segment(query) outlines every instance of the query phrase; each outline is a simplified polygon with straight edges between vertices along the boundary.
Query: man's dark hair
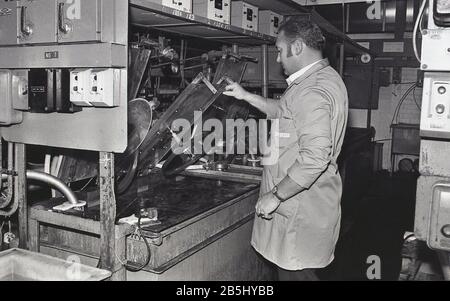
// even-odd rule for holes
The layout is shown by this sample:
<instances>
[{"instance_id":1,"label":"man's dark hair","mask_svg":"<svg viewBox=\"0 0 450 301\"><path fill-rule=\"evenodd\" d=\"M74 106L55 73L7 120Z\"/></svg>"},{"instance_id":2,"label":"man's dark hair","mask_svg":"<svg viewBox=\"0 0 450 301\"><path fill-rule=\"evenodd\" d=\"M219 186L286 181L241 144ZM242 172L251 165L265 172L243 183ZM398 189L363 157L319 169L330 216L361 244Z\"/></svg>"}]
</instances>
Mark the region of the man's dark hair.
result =
<instances>
[{"instance_id":1,"label":"man's dark hair","mask_svg":"<svg viewBox=\"0 0 450 301\"><path fill-rule=\"evenodd\" d=\"M319 51L323 50L325 43L325 38L323 35L321 30L318 25L314 23L306 17L302 16L294 16L289 18L284 22L280 25L279 32L283 32L285 37L292 42L298 39L300 39L309 47Z\"/></svg>"}]
</instances>

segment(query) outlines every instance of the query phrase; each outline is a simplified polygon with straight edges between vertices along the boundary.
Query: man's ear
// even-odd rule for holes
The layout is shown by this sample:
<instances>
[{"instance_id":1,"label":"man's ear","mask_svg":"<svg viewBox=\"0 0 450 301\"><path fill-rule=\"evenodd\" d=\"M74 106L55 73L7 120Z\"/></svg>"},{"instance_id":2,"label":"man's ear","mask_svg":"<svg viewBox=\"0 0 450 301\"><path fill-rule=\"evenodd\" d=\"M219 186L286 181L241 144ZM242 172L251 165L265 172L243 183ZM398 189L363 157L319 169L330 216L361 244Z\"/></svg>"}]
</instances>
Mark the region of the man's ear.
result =
<instances>
[{"instance_id":1,"label":"man's ear","mask_svg":"<svg viewBox=\"0 0 450 301\"><path fill-rule=\"evenodd\" d=\"M293 54L298 56L299 55L302 53L303 49L303 42L299 40L295 40L291 45L292 50Z\"/></svg>"}]
</instances>

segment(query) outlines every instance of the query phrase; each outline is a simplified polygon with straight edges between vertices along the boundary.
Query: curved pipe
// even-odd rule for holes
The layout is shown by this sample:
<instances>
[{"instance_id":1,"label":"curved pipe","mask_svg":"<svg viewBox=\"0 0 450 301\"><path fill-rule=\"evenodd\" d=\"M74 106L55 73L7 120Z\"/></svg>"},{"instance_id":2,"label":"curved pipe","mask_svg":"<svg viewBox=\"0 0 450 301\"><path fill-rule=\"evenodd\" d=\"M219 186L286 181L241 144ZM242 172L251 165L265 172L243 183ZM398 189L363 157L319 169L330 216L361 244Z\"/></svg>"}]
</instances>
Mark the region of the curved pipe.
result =
<instances>
[{"instance_id":1,"label":"curved pipe","mask_svg":"<svg viewBox=\"0 0 450 301\"><path fill-rule=\"evenodd\" d=\"M41 172L34 171L28 170L26 173L27 178L31 180L34 180L45 183L51 186L57 190L62 193L69 202L74 205L78 204L78 201L76 196L72 190L63 182L58 178L48 174Z\"/></svg>"},{"instance_id":2,"label":"curved pipe","mask_svg":"<svg viewBox=\"0 0 450 301\"><path fill-rule=\"evenodd\" d=\"M26 173L27 179L42 182L47 184L51 186L56 189L63 194L70 203L75 205L78 204L78 200L76 196L72 190L63 182L58 178L53 176L46 173L35 171L28 170ZM9 177L4 174L1 175L1 181L5 180Z\"/></svg>"}]
</instances>

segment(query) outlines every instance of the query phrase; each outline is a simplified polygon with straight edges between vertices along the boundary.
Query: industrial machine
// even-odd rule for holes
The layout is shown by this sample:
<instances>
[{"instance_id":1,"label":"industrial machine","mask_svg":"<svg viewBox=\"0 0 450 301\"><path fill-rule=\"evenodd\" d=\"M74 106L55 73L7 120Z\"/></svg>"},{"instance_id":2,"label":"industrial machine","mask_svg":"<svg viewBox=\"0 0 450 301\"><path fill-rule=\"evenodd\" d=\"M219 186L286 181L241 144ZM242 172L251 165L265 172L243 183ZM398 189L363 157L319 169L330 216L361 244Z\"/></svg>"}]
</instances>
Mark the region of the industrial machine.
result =
<instances>
[{"instance_id":1,"label":"industrial machine","mask_svg":"<svg viewBox=\"0 0 450 301\"><path fill-rule=\"evenodd\" d=\"M221 94L227 84L241 81L248 63L256 60L239 54L229 47L206 51L188 45L184 38L163 36L159 31L149 31L143 24L160 17L151 8L169 12L175 20L193 17L190 6L177 7L187 1L177 1L175 8L170 8L171 0L157 4L146 1L98 0L50 0L34 1L5 1L0 6L0 132L3 143L0 153L1 185L0 212L1 222L8 222L17 211L20 247L64 259L74 255L84 263L110 270L114 279L156 280L265 279L271 274L250 246L250 238L254 207L258 194L261 168L243 165L244 158L207 152L196 153L194 148L186 148L180 153L174 152L174 145L200 134L200 144L209 132L195 131L199 121L195 112L200 112L203 122L213 118L221 121L248 118L249 106ZM173 121L184 119L188 125L183 131L172 127ZM257 44L273 43L273 37L258 35ZM41 189L28 189L30 184L52 188L51 194ZM232 142L216 137L215 144L223 147ZM221 30L220 26L206 24L210 32ZM26 154L35 159L39 162L27 161ZM9 230L8 243L15 238ZM216 9L222 8L216 0Z\"/></svg>"},{"instance_id":2,"label":"industrial machine","mask_svg":"<svg viewBox=\"0 0 450 301\"><path fill-rule=\"evenodd\" d=\"M269 83L268 74L269 45L273 44L281 16L270 13L270 24L263 25L268 34L257 32L259 8L242 1L195 1L135 0L21 0L1 2L0 7L0 130L2 144L0 148L0 222L9 224L16 212L18 220L19 247L63 259L77 257L82 263L110 270L112 280L270 280L271 270L249 245L262 170L259 166L258 149L248 148L237 155L219 150L233 148L238 139L247 140L246 121L259 118L247 105L222 94L227 83L241 81L247 69L256 59L239 52L240 45L259 47L260 65L252 69L261 74L261 82L254 81L253 91L268 97ZM339 40L339 56L342 68L347 49L359 55L366 50L338 32L329 33ZM214 135L213 127L202 126L213 120L216 127L227 129L223 136ZM227 120L244 121L230 131L224 124ZM3 238L9 243L15 240L10 228ZM176 121L184 121L184 127L173 126ZM203 149L208 141L214 148Z\"/></svg>"},{"instance_id":3,"label":"industrial machine","mask_svg":"<svg viewBox=\"0 0 450 301\"><path fill-rule=\"evenodd\" d=\"M423 92L420 132L421 136L420 169L421 176L418 181L415 223L415 233L418 238L427 242L430 248L440 251L445 278L450 279L449 251L450 250L450 167L447 155L450 145L450 27L450 0L431 0L422 2L422 12L428 3L429 8L427 28L422 28L422 14L418 19L416 26L416 32L420 27L422 34L421 68L425 73Z\"/></svg>"}]
</instances>

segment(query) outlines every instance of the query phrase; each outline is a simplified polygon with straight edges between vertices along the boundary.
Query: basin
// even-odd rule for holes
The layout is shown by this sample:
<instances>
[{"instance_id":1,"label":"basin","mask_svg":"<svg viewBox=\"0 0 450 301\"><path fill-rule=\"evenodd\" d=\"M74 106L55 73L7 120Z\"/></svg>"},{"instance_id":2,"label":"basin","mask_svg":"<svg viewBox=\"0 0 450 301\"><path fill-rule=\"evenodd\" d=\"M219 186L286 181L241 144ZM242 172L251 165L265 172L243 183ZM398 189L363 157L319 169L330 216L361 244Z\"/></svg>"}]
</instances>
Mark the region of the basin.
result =
<instances>
[{"instance_id":1,"label":"basin","mask_svg":"<svg viewBox=\"0 0 450 301\"><path fill-rule=\"evenodd\" d=\"M70 257L67 261L57 258L21 249L11 249L0 253L0 281L99 281L107 279L111 276L111 272L104 270L95 268L78 263L77 256Z\"/></svg>"}]
</instances>

